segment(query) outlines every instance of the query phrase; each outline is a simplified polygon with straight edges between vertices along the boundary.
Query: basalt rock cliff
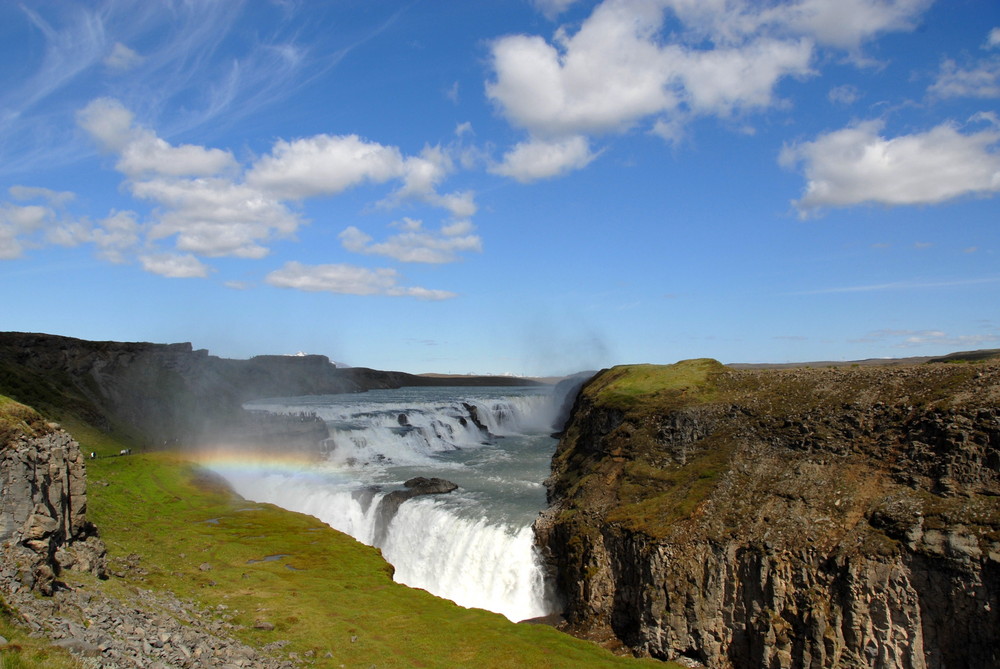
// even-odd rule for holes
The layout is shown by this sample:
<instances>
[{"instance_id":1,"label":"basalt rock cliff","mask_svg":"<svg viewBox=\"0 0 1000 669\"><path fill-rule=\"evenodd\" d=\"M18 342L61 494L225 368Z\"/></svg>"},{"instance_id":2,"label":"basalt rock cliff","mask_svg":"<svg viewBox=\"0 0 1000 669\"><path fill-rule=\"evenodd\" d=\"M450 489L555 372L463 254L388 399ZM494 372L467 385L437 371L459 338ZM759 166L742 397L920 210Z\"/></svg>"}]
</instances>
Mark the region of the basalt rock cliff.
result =
<instances>
[{"instance_id":1,"label":"basalt rock cliff","mask_svg":"<svg viewBox=\"0 0 1000 669\"><path fill-rule=\"evenodd\" d=\"M607 369L583 387L556 453L549 485L551 507L535 524L540 543L557 570L568 628L577 634L623 645L637 654L698 662L711 667L904 667L913 669L1000 666L1000 361L814 369L730 369L708 359L662 367L645 365Z\"/></svg>"},{"instance_id":2,"label":"basalt rock cliff","mask_svg":"<svg viewBox=\"0 0 1000 669\"><path fill-rule=\"evenodd\" d=\"M6 582L15 580L28 589L36 589L44 594L52 594L58 575L65 569L89 571L103 577L105 573L105 548L94 526L86 520L87 501L85 463L78 444L64 431L42 419L36 412L20 404L0 398L0 572Z\"/></svg>"}]
</instances>

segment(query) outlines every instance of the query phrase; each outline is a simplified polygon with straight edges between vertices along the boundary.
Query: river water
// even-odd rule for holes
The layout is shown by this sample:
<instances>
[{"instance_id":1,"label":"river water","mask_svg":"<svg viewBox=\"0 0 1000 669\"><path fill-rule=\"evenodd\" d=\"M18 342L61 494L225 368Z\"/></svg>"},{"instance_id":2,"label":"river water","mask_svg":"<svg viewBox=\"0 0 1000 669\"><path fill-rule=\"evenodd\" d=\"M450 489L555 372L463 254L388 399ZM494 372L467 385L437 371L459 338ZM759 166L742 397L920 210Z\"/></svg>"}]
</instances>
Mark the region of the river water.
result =
<instances>
[{"instance_id":1,"label":"river water","mask_svg":"<svg viewBox=\"0 0 1000 669\"><path fill-rule=\"evenodd\" d=\"M547 615L558 609L551 582L536 549L531 525L546 502L543 481L548 474L556 442L552 437L556 401L548 387L521 388L407 388L354 394L270 399L246 404L247 410L287 414L315 414L327 423L331 435L320 461L259 460L252 463L229 459L205 463L225 478L242 497L311 515L367 544L378 546L395 569L395 580L455 601L459 605L496 611L515 621ZM460 486L453 493L415 497L404 502L394 514L379 513L379 504L385 496L415 476L444 478Z\"/></svg>"}]
</instances>

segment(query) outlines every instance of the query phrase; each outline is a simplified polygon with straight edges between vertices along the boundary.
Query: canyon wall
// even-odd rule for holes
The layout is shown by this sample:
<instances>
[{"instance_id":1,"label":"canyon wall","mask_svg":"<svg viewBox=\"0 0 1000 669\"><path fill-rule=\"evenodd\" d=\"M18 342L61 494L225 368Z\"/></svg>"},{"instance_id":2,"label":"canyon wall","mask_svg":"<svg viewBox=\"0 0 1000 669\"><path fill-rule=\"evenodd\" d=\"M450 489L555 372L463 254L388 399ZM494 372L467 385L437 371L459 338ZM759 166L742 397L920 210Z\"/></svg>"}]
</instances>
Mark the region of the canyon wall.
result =
<instances>
[{"instance_id":1,"label":"canyon wall","mask_svg":"<svg viewBox=\"0 0 1000 669\"><path fill-rule=\"evenodd\" d=\"M96 342L45 334L0 332L0 392L50 415L72 416L105 431L117 431L134 443L155 447L209 443L238 442L245 445L313 447L328 435L324 422L303 417L293 420L261 415L250 415L241 408L246 401L262 398L333 394L406 386L447 385L525 385L524 380L501 377L432 377L363 368L338 368L324 355L261 355L243 361L210 356L206 350L194 350L190 343Z\"/></svg>"},{"instance_id":2,"label":"canyon wall","mask_svg":"<svg viewBox=\"0 0 1000 669\"><path fill-rule=\"evenodd\" d=\"M555 456L549 486L551 507L535 525L539 541L557 571L569 631L596 639L612 639L637 653L664 659L694 660L710 667L892 667L931 668L1000 666L1000 362L807 369L734 370L705 359L664 367L636 366L605 370L583 388Z\"/></svg>"}]
</instances>

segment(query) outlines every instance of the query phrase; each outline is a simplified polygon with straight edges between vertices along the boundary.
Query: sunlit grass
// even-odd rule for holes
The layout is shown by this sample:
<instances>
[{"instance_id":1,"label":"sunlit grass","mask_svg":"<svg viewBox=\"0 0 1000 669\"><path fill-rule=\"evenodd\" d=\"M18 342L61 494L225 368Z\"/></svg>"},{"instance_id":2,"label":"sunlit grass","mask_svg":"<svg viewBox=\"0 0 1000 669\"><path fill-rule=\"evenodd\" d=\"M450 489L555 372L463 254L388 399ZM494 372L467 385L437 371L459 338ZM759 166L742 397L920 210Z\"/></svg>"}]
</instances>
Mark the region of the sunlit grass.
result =
<instances>
[{"instance_id":1,"label":"sunlit grass","mask_svg":"<svg viewBox=\"0 0 1000 669\"><path fill-rule=\"evenodd\" d=\"M599 377L588 389L588 393L600 404L605 406L626 409L634 408L638 405L648 405L660 408L667 402L689 401L711 390L711 379L725 370L724 366L712 359L691 359L668 365L653 365L649 364L617 366Z\"/></svg>"}]
</instances>

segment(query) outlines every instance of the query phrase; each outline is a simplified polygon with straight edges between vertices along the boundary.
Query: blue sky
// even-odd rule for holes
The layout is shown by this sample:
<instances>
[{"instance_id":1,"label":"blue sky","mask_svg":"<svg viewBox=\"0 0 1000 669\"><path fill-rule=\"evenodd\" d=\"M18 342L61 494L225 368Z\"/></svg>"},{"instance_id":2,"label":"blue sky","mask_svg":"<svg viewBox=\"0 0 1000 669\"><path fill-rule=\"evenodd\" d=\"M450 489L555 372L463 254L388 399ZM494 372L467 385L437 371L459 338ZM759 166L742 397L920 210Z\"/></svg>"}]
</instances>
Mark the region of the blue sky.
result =
<instances>
[{"instance_id":1,"label":"blue sky","mask_svg":"<svg viewBox=\"0 0 1000 669\"><path fill-rule=\"evenodd\" d=\"M355 365L418 372L557 374L614 364L714 357L724 362L835 360L922 355L1000 346L1000 5L994 0L525 0L161 2L0 2L0 276L5 296L0 328L99 339L192 343L224 358L306 351Z\"/></svg>"}]
</instances>

